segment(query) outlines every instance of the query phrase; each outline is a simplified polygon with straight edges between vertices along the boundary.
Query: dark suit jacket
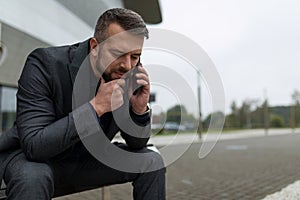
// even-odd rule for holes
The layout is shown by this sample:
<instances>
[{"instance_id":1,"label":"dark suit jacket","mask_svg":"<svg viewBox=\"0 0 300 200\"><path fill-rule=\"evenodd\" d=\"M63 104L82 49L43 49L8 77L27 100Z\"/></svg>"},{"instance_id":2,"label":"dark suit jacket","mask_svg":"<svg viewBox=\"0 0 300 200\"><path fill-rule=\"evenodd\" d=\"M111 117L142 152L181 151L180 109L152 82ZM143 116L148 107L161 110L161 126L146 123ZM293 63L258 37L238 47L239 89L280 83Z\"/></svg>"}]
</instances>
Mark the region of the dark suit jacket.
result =
<instances>
[{"instance_id":1,"label":"dark suit jacket","mask_svg":"<svg viewBox=\"0 0 300 200\"><path fill-rule=\"evenodd\" d=\"M16 126L7 132L0 135L0 181L2 177L7 163L16 155L23 152L29 160L41 162L45 162L50 159L55 159L67 154L72 147L80 141L79 135L86 133L79 133L75 126L73 112L81 105L79 115L85 116L87 111L89 114L95 112L88 102L93 96L97 88L97 82L90 84L82 82L82 88L88 87L93 93L87 98L76 104L76 107L72 106L73 85L78 71L83 63L89 64L89 59L84 59L88 56L89 50L89 40L69 46L42 48L34 50L28 57L18 83L17 102L17 113ZM119 130L119 129L111 116L108 112L100 121L106 129L105 135L111 140ZM129 147L136 148L141 148L147 145L149 137L140 138L134 137L126 133L121 130L121 134ZM150 133L150 114L139 116L133 114L134 121L143 126L143 133ZM96 78L90 72L87 76L91 76L86 80L91 80Z\"/></svg>"}]
</instances>

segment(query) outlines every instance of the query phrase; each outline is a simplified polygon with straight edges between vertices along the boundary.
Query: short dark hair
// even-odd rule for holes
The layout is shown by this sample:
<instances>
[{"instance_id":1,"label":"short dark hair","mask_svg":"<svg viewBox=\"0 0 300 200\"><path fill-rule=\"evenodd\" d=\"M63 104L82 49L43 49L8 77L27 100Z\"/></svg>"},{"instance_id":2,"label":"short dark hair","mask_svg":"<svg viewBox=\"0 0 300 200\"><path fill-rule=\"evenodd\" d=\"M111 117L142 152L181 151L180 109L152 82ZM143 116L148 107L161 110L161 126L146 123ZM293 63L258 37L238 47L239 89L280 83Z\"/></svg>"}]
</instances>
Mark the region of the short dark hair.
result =
<instances>
[{"instance_id":1,"label":"short dark hair","mask_svg":"<svg viewBox=\"0 0 300 200\"><path fill-rule=\"evenodd\" d=\"M128 9L122 8L114 8L106 11L100 16L95 27L94 36L97 40L100 43L104 41L108 36L107 29L110 24L115 23L119 24L125 31L134 31L132 32L138 35L142 35L146 38L148 39L149 37L149 32L144 21L140 15L133 11Z\"/></svg>"}]
</instances>

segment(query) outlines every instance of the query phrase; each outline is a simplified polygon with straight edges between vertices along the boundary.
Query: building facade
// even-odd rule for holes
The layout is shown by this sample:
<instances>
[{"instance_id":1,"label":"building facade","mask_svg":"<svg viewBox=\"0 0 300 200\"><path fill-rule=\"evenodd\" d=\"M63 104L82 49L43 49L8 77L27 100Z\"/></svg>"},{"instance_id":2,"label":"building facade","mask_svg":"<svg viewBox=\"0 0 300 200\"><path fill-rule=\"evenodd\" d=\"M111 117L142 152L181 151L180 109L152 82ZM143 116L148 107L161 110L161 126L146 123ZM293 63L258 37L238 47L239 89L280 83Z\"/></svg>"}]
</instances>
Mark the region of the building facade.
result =
<instances>
[{"instance_id":1,"label":"building facade","mask_svg":"<svg viewBox=\"0 0 300 200\"><path fill-rule=\"evenodd\" d=\"M17 82L25 62L27 55L36 48L49 46L70 44L85 40L93 35L93 28L99 15L107 9L115 7L125 7L137 11L145 19L146 23L154 24L161 22L161 13L158 0L150 0L144 1L142 5L139 0L90 0L86 1L78 0L33 0L27 1L12 0L8 1L0 1L0 132L4 131L13 125L16 113L16 102Z\"/></svg>"}]
</instances>

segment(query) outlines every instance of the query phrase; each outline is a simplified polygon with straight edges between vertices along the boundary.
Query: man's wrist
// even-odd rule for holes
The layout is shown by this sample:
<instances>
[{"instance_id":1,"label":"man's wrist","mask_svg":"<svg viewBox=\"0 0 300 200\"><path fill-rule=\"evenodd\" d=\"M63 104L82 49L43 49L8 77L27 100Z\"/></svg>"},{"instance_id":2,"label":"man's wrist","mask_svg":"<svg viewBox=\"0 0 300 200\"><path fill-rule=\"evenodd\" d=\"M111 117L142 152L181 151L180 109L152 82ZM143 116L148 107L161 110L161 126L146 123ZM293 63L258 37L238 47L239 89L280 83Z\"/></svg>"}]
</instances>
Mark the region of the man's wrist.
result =
<instances>
[{"instance_id":1,"label":"man's wrist","mask_svg":"<svg viewBox=\"0 0 300 200\"><path fill-rule=\"evenodd\" d=\"M91 104L95 111L98 117L100 117L105 113L99 108L97 109L95 101L95 98L93 98L89 103Z\"/></svg>"},{"instance_id":2,"label":"man's wrist","mask_svg":"<svg viewBox=\"0 0 300 200\"><path fill-rule=\"evenodd\" d=\"M144 109L141 109L141 111L136 111L132 106L131 108L132 112L137 115L143 115L150 112L150 108L148 104Z\"/></svg>"}]
</instances>

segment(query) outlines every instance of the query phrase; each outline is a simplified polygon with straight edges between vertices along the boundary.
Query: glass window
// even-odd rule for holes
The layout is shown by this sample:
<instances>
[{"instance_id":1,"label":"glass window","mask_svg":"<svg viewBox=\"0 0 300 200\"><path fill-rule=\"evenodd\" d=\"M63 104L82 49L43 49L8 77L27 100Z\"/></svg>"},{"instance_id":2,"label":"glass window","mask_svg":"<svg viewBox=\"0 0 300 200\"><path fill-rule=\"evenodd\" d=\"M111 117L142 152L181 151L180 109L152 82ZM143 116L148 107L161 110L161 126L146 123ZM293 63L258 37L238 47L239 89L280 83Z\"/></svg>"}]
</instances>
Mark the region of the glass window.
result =
<instances>
[{"instance_id":1,"label":"glass window","mask_svg":"<svg viewBox=\"0 0 300 200\"><path fill-rule=\"evenodd\" d=\"M17 88L10 87L0 86L0 99L1 103L0 108L0 130L1 132L6 130L12 127L16 117L16 98Z\"/></svg>"}]
</instances>

